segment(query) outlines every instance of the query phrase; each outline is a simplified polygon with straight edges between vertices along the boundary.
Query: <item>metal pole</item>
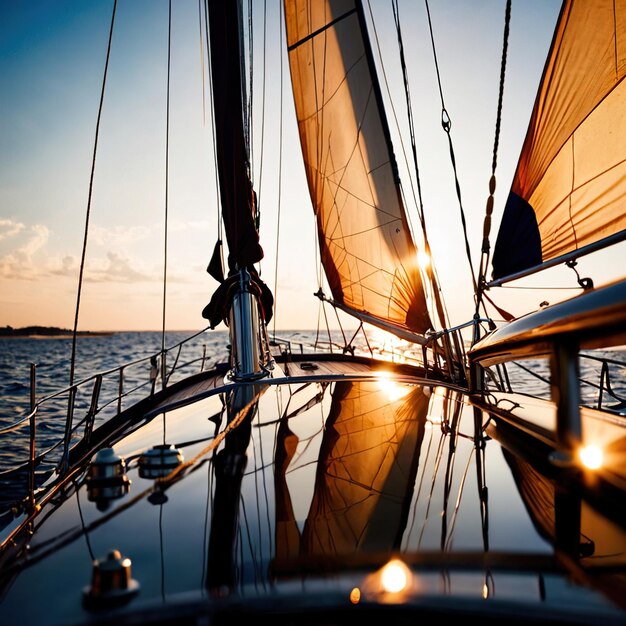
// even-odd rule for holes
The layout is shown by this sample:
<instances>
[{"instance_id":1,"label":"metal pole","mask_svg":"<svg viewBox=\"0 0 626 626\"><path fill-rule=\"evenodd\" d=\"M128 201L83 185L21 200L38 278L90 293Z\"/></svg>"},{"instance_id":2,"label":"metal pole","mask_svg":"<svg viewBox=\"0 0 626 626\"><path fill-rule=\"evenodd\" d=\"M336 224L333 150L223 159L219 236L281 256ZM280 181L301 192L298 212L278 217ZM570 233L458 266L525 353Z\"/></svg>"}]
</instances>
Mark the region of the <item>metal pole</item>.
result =
<instances>
[{"instance_id":1,"label":"metal pole","mask_svg":"<svg viewBox=\"0 0 626 626\"><path fill-rule=\"evenodd\" d=\"M162 389L165 389L167 385L167 366L166 361L167 351L162 349L161 356L161 373L162 385Z\"/></svg>"},{"instance_id":2,"label":"metal pole","mask_svg":"<svg viewBox=\"0 0 626 626\"><path fill-rule=\"evenodd\" d=\"M578 346L574 341L564 341L555 344L551 360L551 387L552 399L557 408L556 436L558 445L563 449L573 452L582 440L582 431L580 411L580 395L578 357Z\"/></svg>"},{"instance_id":3,"label":"metal pole","mask_svg":"<svg viewBox=\"0 0 626 626\"><path fill-rule=\"evenodd\" d=\"M36 445L36 364L30 363L30 438L29 461L29 496L31 509L35 507L35 499L34 495L35 487L35 467Z\"/></svg>"},{"instance_id":4,"label":"metal pole","mask_svg":"<svg viewBox=\"0 0 626 626\"><path fill-rule=\"evenodd\" d=\"M84 438L88 446L90 442L96 415L98 411L98 404L102 381L102 375L97 375L95 378L90 407L87 414L85 427Z\"/></svg>"},{"instance_id":5,"label":"metal pole","mask_svg":"<svg viewBox=\"0 0 626 626\"><path fill-rule=\"evenodd\" d=\"M120 369L118 389L118 398L117 413L120 414L122 409L122 396L123 392L124 374L124 365Z\"/></svg>"},{"instance_id":6,"label":"metal pole","mask_svg":"<svg viewBox=\"0 0 626 626\"><path fill-rule=\"evenodd\" d=\"M63 456L61 464L61 474L65 474L69 466L69 452L71 441L73 419L73 415L76 392L76 386L72 386L69 390L68 407L65 432Z\"/></svg>"}]
</instances>

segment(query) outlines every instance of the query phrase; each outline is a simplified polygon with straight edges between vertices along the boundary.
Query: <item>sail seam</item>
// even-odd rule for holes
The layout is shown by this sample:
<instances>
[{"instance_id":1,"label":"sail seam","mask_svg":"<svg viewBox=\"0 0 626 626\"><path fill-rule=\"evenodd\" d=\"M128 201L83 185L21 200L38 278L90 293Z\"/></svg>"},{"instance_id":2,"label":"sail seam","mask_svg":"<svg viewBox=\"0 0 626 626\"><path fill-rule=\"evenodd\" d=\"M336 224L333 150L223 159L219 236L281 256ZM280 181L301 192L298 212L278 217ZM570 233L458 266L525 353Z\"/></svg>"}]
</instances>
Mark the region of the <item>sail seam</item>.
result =
<instances>
[{"instance_id":1,"label":"sail seam","mask_svg":"<svg viewBox=\"0 0 626 626\"><path fill-rule=\"evenodd\" d=\"M331 27L347 18L356 13L356 8L354 8L349 11L328 23L324 26L309 34L296 42L287 48L288 52L290 52L310 40L323 33Z\"/></svg>"},{"instance_id":2,"label":"sail seam","mask_svg":"<svg viewBox=\"0 0 626 626\"><path fill-rule=\"evenodd\" d=\"M571 147L572 165L572 179L571 190L568 196L568 209L570 224L572 231L574 239L574 246L576 250L578 247L578 240L576 230L573 219L572 214L572 198L573 190L575 185L576 167L575 137L576 136L572 135Z\"/></svg>"},{"instance_id":3,"label":"sail seam","mask_svg":"<svg viewBox=\"0 0 626 626\"><path fill-rule=\"evenodd\" d=\"M609 95L615 91L626 78L626 74L623 75L613 86L580 121L561 145L558 150L556 150L554 155L545 169L546 172L558 157L568 142L587 120L606 100ZM545 176L545 175L539 179L536 184L529 188L528 193L528 197L532 197L541 182Z\"/></svg>"}]
</instances>

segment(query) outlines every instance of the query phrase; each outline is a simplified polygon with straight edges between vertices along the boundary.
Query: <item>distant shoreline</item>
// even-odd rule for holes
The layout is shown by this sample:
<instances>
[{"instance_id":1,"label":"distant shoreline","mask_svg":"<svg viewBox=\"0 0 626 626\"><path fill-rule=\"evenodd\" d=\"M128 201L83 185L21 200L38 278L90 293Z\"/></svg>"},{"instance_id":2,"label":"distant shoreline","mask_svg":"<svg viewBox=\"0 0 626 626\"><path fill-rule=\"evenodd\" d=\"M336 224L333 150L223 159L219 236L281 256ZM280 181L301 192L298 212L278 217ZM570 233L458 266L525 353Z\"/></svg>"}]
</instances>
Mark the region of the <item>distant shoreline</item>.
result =
<instances>
[{"instance_id":1,"label":"distant shoreline","mask_svg":"<svg viewBox=\"0 0 626 626\"><path fill-rule=\"evenodd\" d=\"M19 328L14 328L10 326L0 327L0 339L6 338L11 339L27 338L30 339L65 339L73 337L73 331L66 329L55 327L51 327L31 326ZM77 331L77 337L92 337L109 336L115 334L113 331Z\"/></svg>"}]
</instances>

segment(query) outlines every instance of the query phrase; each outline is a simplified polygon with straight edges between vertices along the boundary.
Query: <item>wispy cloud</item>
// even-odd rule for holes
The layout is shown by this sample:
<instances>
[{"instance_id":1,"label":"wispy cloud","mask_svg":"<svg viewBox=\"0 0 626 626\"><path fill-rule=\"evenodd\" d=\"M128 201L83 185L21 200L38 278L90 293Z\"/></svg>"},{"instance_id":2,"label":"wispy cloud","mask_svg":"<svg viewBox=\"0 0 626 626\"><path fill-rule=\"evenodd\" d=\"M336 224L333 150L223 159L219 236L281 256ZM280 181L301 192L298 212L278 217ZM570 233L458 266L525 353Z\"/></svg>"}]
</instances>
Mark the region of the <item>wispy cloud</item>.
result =
<instances>
[{"instance_id":1,"label":"wispy cloud","mask_svg":"<svg viewBox=\"0 0 626 626\"><path fill-rule=\"evenodd\" d=\"M42 225L35 225L30 228L30 236L24 244L10 253L0 259L0 276L11 279L36 280L40 274L40 270L34 261L33 256L44 247L48 240L49 236L49 232L48 228ZM19 229L15 232L19 232L24 229L24 224L13 223L13 230ZM2 220L6 222L11 220Z\"/></svg>"},{"instance_id":2,"label":"wispy cloud","mask_svg":"<svg viewBox=\"0 0 626 626\"><path fill-rule=\"evenodd\" d=\"M90 241L97 245L104 246L108 248L118 245L127 245L135 243L139 241L148 239L153 233L153 227L147 226L132 226L130 227L116 226L112 228L100 226L95 226L90 230L89 237Z\"/></svg>"},{"instance_id":3,"label":"wispy cloud","mask_svg":"<svg viewBox=\"0 0 626 626\"><path fill-rule=\"evenodd\" d=\"M131 283L161 280L159 276L134 268L130 260L114 252L109 252L105 259L96 260L90 267L85 276L85 280L91 282L116 282Z\"/></svg>"},{"instance_id":4,"label":"wispy cloud","mask_svg":"<svg viewBox=\"0 0 626 626\"><path fill-rule=\"evenodd\" d=\"M24 230L25 227L23 223L10 219L0 219L0 241L15 236Z\"/></svg>"},{"instance_id":5,"label":"wispy cloud","mask_svg":"<svg viewBox=\"0 0 626 626\"><path fill-rule=\"evenodd\" d=\"M187 221L175 220L171 220L169 224L169 229L173 232L185 232L183 231L206 232L212 228L209 220L191 220Z\"/></svg>"},{"instance_id":6,"label":"wispy cloud","mask_svg":"<svg viewBox=\"0 0 626 626\"><path fill-rule=\"evenodd\" d=\"M28 227L13 220L4 219L0 221L0 238L9 238L21 233L18 241L10 242L17 246L0 257L0 279L35 281L48 278L79 278L80 257L75 255L53 256L47 248L51 233L46 226L39 224ZM94 283L154 283L163 281L162 267L158 262L153 266L147 266L138 259L116 250L112 243L129 244L151 236L152 226L134 227L126 230L122 227L94 229L95 237L99 238L103 245L108 244L108 251L103 255L87 254L84 276L84 281ZM172 267L168 274L168 283L189 283L190 279L182 268Z\"/></svg>"}]
</instances>

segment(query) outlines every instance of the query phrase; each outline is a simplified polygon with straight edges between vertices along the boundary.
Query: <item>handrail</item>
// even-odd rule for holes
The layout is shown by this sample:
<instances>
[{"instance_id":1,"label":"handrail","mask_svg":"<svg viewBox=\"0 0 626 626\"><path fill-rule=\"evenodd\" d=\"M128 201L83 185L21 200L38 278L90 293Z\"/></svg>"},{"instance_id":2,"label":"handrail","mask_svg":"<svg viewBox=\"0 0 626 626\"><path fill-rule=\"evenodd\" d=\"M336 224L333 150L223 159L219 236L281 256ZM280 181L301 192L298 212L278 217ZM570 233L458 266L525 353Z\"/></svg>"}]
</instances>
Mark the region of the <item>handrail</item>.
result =
<instances>
[{"instance_id":1,"label":"handrail","mask_svg":"<svg viewBox=\"0 0 626 626\"><path fill-rule=\"evenodd\" d=\"M549 354L554 341L563 342L564 340L578 342L581 349L599 346L605 338L621 337L625 339L626 317L626 279L587 292L576 297L518 319L491 333L472 347L469 353L471 361L485 365L510 361L516 358L532 358Z\"/></svg>"},{"instance_id":2,"label":"handrail","mask_svg":"<svg viewBox=\"0 0 626 626\"><path fill-rule=\"evenodd\" d=\"M469 352L471 380L470 391L475 394L485 394L485 369L491 366L540 357L550 357L550 396L556 407L556 443L564 458L570 458L582 441L581 396L581 384L589 382L581 379L579 363L580 350L616 346L626 342L626 278L596 289L592 289L576 297L518 319L491 333L474 345ZM603 366L598 405L602 406L602 396L605 390L604 377L607 366ZM610 380L605 388L610 391Z\"/></svg>"},{"instance_id":3,"label":"handrail","mask_svg":"<svg viewBox=\"0 0 626 626\"><path fill-rule=\"evenodd\" d=\"M81 427L85 426L84 439L89 439L96 417L113 404L117 403L119 413L122 407L122 400L152 383L148 369L145 381L139 382L128 389L124 389L124 375L129 369L151 361L155 355L149 355L96 373L84 378L65 388L53 392L40 398L35 398L35 366L31 365L31 408L28 413L19 417L14 423L0 428L0 436L22 429L26 424L30 424L30 451L28 460L0 471L0 478L25 469L29 468L29 500L34 507L34 470L56 450L62 447L61 460L61 470L65 468L68 454L76 433ZM67 395L68 401L64 433L60 438L45 450L37 454L35 447L35 420L41 408ZM206 361L206 344L202 346L202 356L180 362L182 347L208 330L208 326L200 331L155 354L162 358L176 348L178 352L173 365L167 374L165 384L177 372L199 363L203 366ZM90 403L88 400L86 414L77 423L73 423L75 414L78 409L74 406L78 391L93 383ZM117 392L103 403L99 403L102 380L112 381L117 375Z\"/></svg>"},{"instance_id":4,"label":"handrail","mask_svg":"<svg viewBox=\"0 0 626 626\"><path fill-rule=\"evenodd\" d=\"M33 411L31 411L26 415L20 419L16 422L6 427L0 428L0 435L1 435L18 430L26 423L29 422L30 418L36 413L36 409Z\"/></svg>"}]
</instances>

